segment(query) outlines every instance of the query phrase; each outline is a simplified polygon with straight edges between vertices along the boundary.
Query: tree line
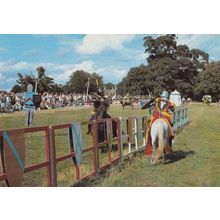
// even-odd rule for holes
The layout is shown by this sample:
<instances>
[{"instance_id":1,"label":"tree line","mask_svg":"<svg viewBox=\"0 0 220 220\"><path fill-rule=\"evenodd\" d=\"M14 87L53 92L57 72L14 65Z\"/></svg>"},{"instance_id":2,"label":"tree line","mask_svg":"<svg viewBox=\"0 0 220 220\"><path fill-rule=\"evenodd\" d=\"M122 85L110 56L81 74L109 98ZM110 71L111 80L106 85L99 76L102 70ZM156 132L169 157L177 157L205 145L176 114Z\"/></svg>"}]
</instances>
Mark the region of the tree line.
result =
<instances>
[{"instance_id":1,"label":"tree line","mask_svg":"<svg viewBox=\"0 0 220 220\"><path fill-rule=\"evenodd\" d=\"M36 69L37 73L37 77L36 77L32 74L27 74L17 73L17 84L13 87L11 91L17 93L26 92L28 83L33 85L34 91L36 86L37 86L37 92L41 94L45 92L54 93L64 93L69 94L67 93L85 94L87 91L87 85L89 89L88 92L89 93L97 91L98 87L102 89L104 85L102 76L96 73L89 73L83 70L78 70L72 73L69 78L69 81L65 84L64 85L55 83L53 78L46 75L46 71L44 67L41 66ZM107 86L109 85L108 83Z\"/></svg>"},{"instance_id":2,"label":"tree line","mask_svg":"<svg viewBox=\"0 0 220 220\"><path fill-rule=\"evenodd\" d=\"M147 65L142 64L139 66L131 68L126 77L118 84L118 92L123 95L127 93L134 95L147 95L150 93L156 96L164 90L170 91L178 90L182 96L192 98L195 100L201 100L204 95L212 95L214 101L219 100L220 98L220 62L209 62L209 54L204 51L197 48L191 49L186 45L178 45L176 35L172 34L164 35L154 38L148 35L144 39L144 43Z\"/></svg>"},{"instance_id":3,"label":"tree line","mask_svg":"<svg viewBox=\"0 0 220 220\"><path fill-rule=\"evenodd\" d=\"M177 90L185 97L189 97L197 100L201 100L202 96L207 94L212 95L214 100L220 99L220 62L209 62L209 54L204 51L197 48L191 49L186 45L178 45L176 35L172 34L162 35L155 38L151 36L147 36L143 39L147 63L146 65L142 64L136 67L132 67L127 74L117 86L117 94L124 95L128 93L131 95L147 95L150 93L156 96L164 90L172 91ZM51 92L76 93L86 93L88 82L89 84L89 93L97 91L97 87L103 88L104 85L102 76L96 73L89 73L83 70L77 70L71 74L68 81L65 85L57 84L55 83L53 78L46 76L44 67L37 68L38 76L36 79L32 74L24 74L18 73L17 85L13 87L12 91L17 92L21 92L26 91L27 84L31 83L35 87L37 79L38 83L38 92L43 93L44 91ZM115 85L109 83L104 86L110 89Z\"/></svg>"}]
</instances>

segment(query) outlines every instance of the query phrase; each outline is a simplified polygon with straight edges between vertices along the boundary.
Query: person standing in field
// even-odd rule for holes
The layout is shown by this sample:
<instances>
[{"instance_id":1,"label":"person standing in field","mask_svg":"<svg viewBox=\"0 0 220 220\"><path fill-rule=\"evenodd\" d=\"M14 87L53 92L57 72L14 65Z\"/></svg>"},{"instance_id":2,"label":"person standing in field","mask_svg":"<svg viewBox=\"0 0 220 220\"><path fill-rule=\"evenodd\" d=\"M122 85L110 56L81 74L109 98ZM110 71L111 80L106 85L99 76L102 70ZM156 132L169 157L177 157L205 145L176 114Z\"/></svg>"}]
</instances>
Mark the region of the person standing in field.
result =
<instances>
[{"instance_id":1,"label":"person standing in field","mask_svg":"<svg viewBox=\"0 0 220 220\"><path fill-rule=\"evenodd\" d=\"M30 83L27 87L27 92L25 94L25 100L24 104L25 112L25 125L28 126L32 123L34 115L35 107L33 101L33 96L35 93L33 91L33 87Z\"/></svg>"}]
</instances>

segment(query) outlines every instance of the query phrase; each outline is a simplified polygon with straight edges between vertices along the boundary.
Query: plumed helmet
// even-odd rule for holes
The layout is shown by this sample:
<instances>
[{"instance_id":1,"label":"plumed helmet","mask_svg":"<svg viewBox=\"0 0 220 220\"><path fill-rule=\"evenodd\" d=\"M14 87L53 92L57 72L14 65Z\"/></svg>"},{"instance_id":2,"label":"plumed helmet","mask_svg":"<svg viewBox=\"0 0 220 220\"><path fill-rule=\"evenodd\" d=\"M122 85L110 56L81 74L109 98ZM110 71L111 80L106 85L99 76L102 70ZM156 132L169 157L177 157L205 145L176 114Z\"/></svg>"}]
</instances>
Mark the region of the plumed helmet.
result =
<instances>
[{"instance_id":1,"label":"plumed helmet","mask_svg":"<svg viewBox=\"0 0 220 220\"><path fill-rule=\"evenodd\" d=\"M164 98L168 100L169 98L169 93L167 91L163 91L161 95L161 98Z\"/></svg>"}]
</instances>

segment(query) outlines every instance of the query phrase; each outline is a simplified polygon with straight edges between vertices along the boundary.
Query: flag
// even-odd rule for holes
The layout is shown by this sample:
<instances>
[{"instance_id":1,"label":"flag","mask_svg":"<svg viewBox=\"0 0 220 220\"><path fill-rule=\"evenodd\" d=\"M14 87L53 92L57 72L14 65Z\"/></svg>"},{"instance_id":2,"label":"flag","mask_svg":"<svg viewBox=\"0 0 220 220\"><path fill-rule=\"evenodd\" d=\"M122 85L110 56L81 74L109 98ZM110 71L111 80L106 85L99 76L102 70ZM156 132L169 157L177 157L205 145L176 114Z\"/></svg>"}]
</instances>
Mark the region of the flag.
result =
<instances>
[{"instance_id":1,"label":"flag","mask_svg":"<svg viewBox=\"0 0 220 220\"><path fill-rule=\"evenodd\" d=\"M99 81L100 80L96 79L96 85L99 86Z\"/></svg>"}]
</instances>

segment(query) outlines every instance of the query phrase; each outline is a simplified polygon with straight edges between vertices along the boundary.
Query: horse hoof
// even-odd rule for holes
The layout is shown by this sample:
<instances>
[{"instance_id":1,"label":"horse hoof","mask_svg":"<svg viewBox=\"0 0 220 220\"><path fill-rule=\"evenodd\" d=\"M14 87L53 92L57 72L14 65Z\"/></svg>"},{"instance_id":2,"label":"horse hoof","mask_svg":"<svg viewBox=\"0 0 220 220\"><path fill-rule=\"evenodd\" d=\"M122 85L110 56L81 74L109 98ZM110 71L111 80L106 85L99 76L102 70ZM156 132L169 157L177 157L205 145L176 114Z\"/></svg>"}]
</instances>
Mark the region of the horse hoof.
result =
<instances>
[{"instance_id":1,"label":"horse hoof","mask_svg":"<svg viewBox=\"0 0 220 220\"><path fill-rule=\"evenodd\" d=\"M152 165L155 165L155 159L151 159L150 162Z\"/></svg>"}]
</instances>

